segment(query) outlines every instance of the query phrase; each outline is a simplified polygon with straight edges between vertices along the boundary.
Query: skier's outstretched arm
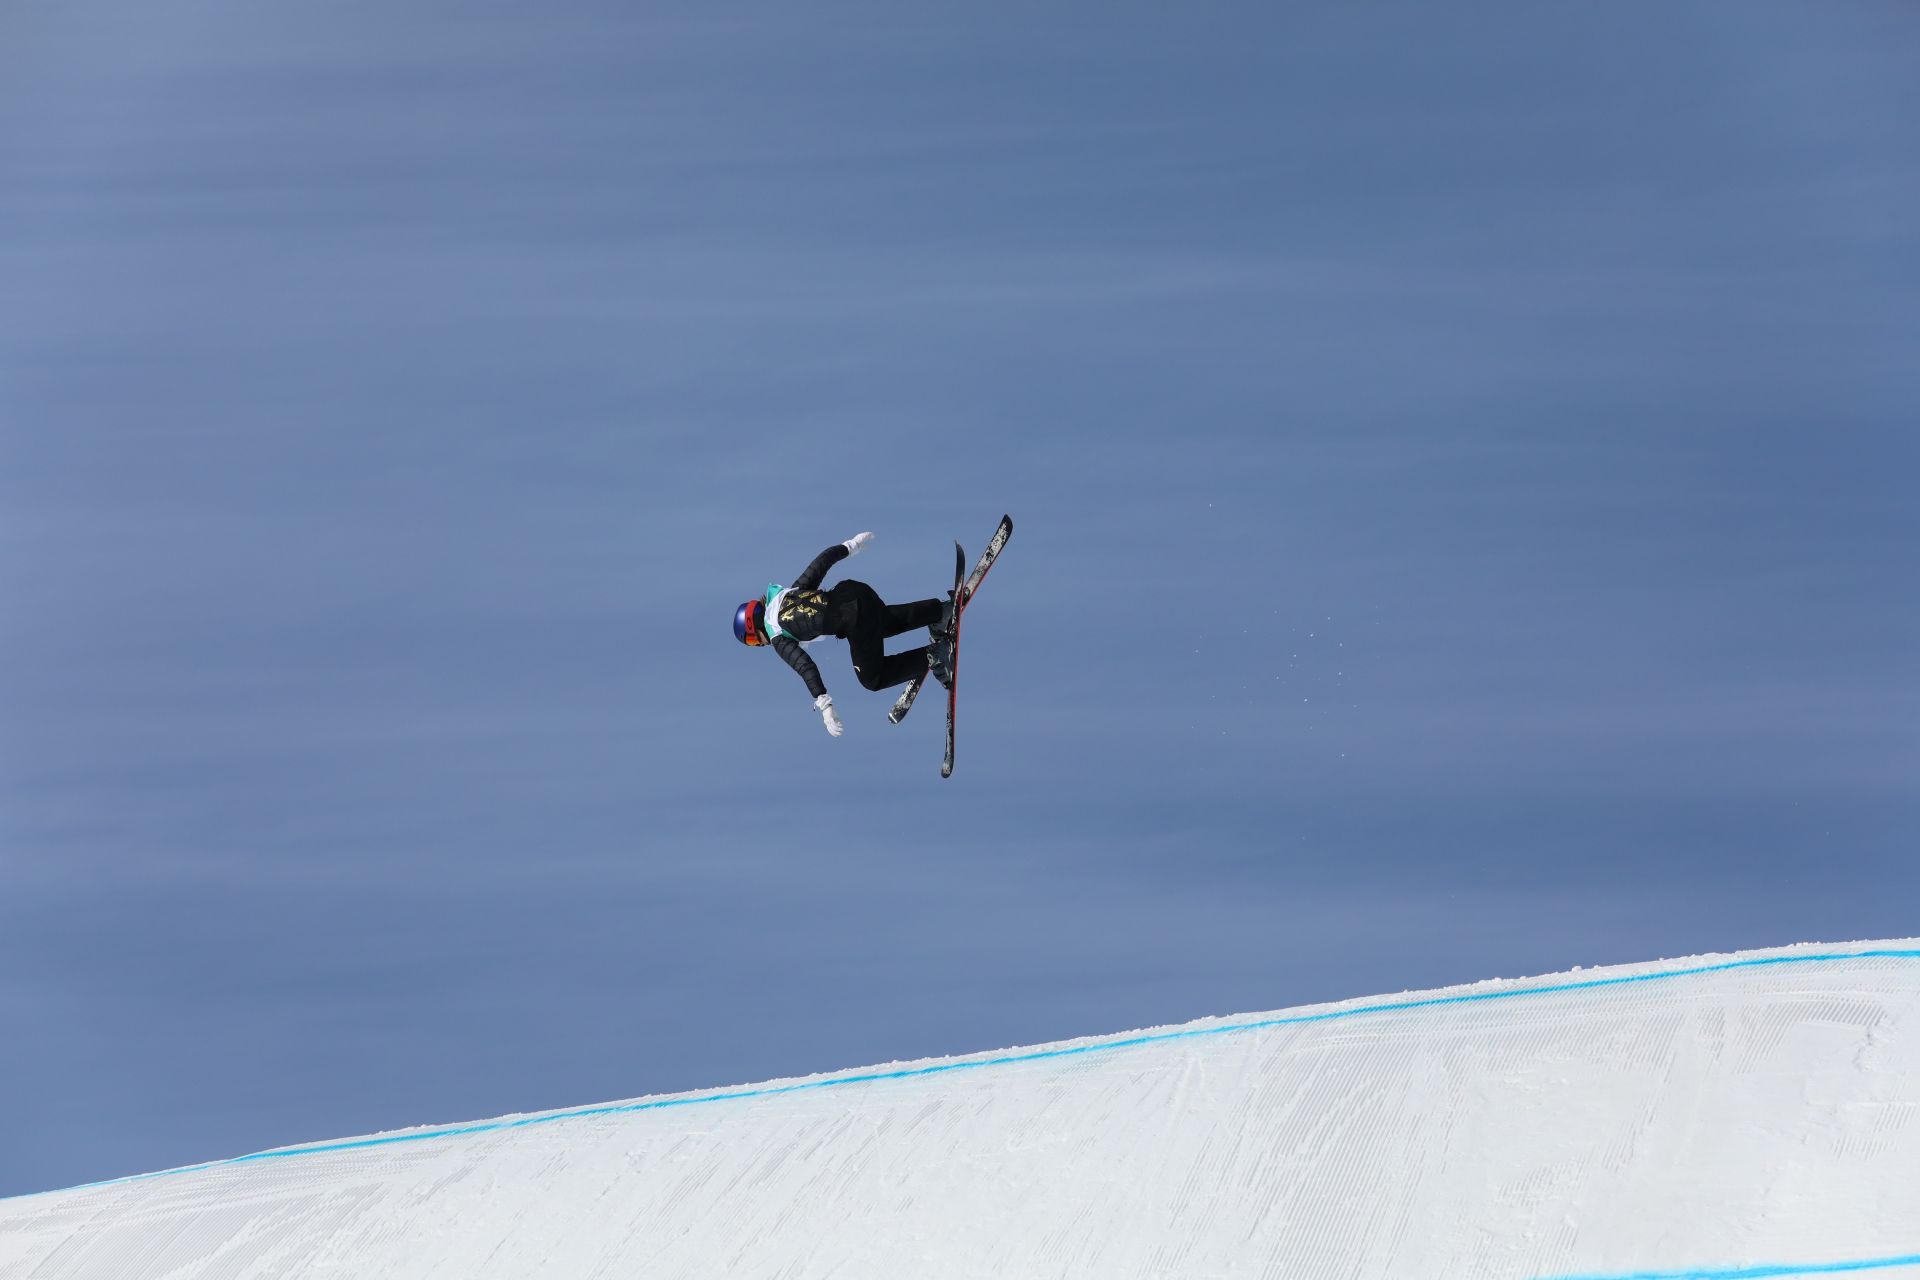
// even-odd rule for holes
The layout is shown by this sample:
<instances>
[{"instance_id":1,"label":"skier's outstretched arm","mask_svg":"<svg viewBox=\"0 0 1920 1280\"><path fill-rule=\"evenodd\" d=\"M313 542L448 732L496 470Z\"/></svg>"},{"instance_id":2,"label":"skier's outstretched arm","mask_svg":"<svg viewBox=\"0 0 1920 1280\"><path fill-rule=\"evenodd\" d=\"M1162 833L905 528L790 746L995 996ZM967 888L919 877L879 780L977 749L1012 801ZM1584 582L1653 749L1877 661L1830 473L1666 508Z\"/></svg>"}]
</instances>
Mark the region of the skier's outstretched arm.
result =
<instances>
[{"instance_id":1,"label":"skier's outstretched arm","mask_svg":"<svg viewBox=\"0 0 1920 1280\"><path fill-rule=\"evenodd\" d=\"M791 585L790 590L809 591L817 589L828 570L849 554L843 544L837 543L815 556Z\"/></svg>"},{"instance_id":2,"label":"skier's outstretched arm","mask_svg":"<svg viewBox=\"0 0 1920 1280\"><path fill-rule=\"evenodd\" d=\"M803 650L798 642L787 636L778 636L773 639L772 648L802 676L813 699L814 708L821 713L824 724L829 734L835 737L841 736L844 726L820 677L816 666Z\"/></svg>"},{"instance_id":3,"label":"skier's outstretched arm","mask_svg":"<svg viewBox=\"0 0 1920 1280\"><path fill-rule=\"evenodd\" d=\"M776 653L798 673L806 684L809 694L816 698L825 695L827 691L814 662L805 652L800 644L789 636L781 635L774 638L771 644Z\"/></svg>"},{"instance_id":4,"label":"skier's outstretched arm","mask_svg":"<svg viewBox=\"0 0 1920 1280\"><path fill-rule=\"evenodd\" d=\"M873 537L872 532L863 532L841 543L837 543L818 554L791 586L795 590L808 591L817 589L828 570L834 565L862 549Z\"/></svg>"}]
</instances>

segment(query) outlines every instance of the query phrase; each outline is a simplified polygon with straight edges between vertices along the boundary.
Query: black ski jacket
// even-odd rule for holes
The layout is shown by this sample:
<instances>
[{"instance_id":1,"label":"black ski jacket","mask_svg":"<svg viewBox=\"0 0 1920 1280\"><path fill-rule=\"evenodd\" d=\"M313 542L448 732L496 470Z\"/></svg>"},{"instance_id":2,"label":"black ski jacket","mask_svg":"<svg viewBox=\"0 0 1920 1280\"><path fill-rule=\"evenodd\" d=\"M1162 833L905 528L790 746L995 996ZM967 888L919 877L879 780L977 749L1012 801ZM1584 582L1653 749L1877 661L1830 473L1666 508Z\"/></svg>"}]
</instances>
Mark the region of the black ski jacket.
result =
<instances>
[{"instance_id":1,"label":"black ski jacket","mask_svg":"<svg viewBox=\"0 0 1920 1280\"><path fill-rule=\"evenodd\" d=\"M803 678L811 697L818 698L827 692L816 666L799 643L828 635L844 637L852 619L851 601L836 598L837 589L822 593L818 588L828 570L850 554L844 545L836 543L817 555L787 590L777 618L768 618L770 632L776 624L786 634L773 637L770 647Z\"/></svg>"}]
</instances>

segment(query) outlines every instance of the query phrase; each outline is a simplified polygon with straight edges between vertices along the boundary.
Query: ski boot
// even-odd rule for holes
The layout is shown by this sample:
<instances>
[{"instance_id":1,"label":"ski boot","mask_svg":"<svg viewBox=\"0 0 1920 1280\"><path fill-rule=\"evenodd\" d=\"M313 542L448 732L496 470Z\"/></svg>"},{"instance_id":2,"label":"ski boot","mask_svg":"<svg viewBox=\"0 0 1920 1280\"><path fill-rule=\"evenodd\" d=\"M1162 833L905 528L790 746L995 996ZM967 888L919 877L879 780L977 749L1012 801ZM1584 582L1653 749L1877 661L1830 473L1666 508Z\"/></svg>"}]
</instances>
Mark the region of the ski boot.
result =
<instances>
[{"instance_id":1,"label":"ski boot","mask_svg":"<svg viewBox=\"0 0 1920 1280\"><path fill-rule=\"evenodd\" d=\"M928 648L929 674L945 688L952 689L951 657L953 636L950 630L954 614L954 602L950 592L947 600L943 602L942 614L936 622L929 625L930 642Z\"/></svg>"},{"instance_id":2,"label":"ski boot","mask_svg":"<svg viewBox=\"0 0 1920 1280\"><path fill-rule=\"evenodd\" d=\"M954 685L954 598L948 590L947 597L941 604L941 618L926 628L930 638L927 642L927 675L941 682L941 689L952 689Z\"/></svg>"},{"instance_id":3,"label":"ski boot","mask_svg":"<svg viewBox=\"0 0 1920 1280\"><path fill-rule=\"evenodd\" d=\"M943 688L951 689L953 680L951 660L952 652L952 639L950 635L941 634L937 636L928 647L928 672L931 677L939 682Z\"/></svg>"}]
</instances>

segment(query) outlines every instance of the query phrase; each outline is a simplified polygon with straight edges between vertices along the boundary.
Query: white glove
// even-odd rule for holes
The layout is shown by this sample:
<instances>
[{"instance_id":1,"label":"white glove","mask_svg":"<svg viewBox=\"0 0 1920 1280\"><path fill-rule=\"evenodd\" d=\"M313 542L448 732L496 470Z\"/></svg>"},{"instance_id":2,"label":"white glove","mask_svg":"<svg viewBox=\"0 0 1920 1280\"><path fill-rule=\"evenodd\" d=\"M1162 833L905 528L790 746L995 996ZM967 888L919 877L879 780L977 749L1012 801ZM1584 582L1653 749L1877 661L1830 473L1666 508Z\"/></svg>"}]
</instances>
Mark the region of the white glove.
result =
<instances>
[{"instance_id":1,"label":"white glove","mask_svg":"<svg viewBox=\"0 0 1920 1280\"><path fill-rule=\"evenodd\" d=\"M849 556L857 554L873 539L874 535L871 531L856 534L853 538L845 541L842 545L847 549Z\"/></svg>"},{"instance_id":2,"label":"white glove","mask_svg":"<svg viewBox=\"0 0 1920 1280\"><path fill-rule=\"evenodd\" d=\"M821 713L824 724L828 733L836 738L842 735L844 726L833 705L830 694L823 694L814 700L813 706Z\"/></svg>"}]
</instances>

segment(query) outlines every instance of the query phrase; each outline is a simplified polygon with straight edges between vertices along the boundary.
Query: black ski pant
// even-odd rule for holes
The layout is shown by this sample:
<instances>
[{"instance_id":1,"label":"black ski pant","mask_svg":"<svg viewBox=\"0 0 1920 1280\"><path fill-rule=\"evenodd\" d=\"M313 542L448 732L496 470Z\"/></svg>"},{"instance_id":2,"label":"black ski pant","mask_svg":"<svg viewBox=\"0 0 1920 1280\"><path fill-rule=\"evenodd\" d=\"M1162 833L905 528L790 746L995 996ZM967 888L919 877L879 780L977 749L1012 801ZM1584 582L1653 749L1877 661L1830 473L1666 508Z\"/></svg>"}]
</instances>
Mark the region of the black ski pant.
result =
<instances>
[{"instance_id":1,"label":"black ski pant","mask_svg":"<svg viewBox=\"0 0 1920 1280\"><path fill-rule=\"evenodd\" d=\"M877 692L925 675L928 663L928 648L924 646L889 656L884 653L884 640L915 629L931 627L939 622L945 606L939 599L927 599L903 605L887 605L869 585L855 580L843 580L832 589L835 605L844 605L851 618L845 632L856 674L863 687Z\"/></svg>"}]
</instances>

